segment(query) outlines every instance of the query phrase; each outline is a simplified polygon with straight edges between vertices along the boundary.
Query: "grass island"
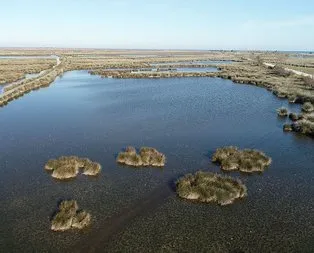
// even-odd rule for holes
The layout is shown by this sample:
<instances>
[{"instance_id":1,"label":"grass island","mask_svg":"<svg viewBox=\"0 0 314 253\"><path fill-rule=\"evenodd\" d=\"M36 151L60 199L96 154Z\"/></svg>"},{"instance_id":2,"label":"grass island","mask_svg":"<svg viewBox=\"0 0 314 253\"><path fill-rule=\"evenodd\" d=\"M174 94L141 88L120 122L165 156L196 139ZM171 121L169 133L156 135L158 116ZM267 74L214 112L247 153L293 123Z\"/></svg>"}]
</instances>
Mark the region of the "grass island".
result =
<instances>
[{"instance_id":1,"label":"grass island","mask_svg":"<svg viewBox=\"0 0 314 253\"><path fill-rule=\"evenodd\" d=\"M305 102L302 106L302 111L306 113L309 113L314 112L314 105L310 102Z\"/></svg>"},{"instance_id":2,"label":"grass island","mask_svg":"<svg viewBox=\"0 0 314 253\"><path fill-rule=\"evenodd\" d=\"M77 202L74 200L64 200L59 204L58 211L53 218L51 222L51 230L56 231L65 231L73 228L78 229L82 229L90 225L91 221L91 215L87 212L83 210L79 210Z\"/></svg>"},{"instance_id":3,"label":"grass island","mask_svg":"<svg viewBox=\"0 0 314 253\"><path fill-rule=\"evenodd\" d=\"M138 155L135 148L131 146L130 146L125 149L125 151L119 153L117 157L117 162L121 164L124 164L129 166L138 167L146 166L159 167L163 167L165 164L166 160L166 156L157 150L157 149L149 147L141 147Z\"/></svg>"},{"instance_id":4,"label":"grass island","mask_svg":"<svg viewBox=\"0 0 314 253\"><path fill-rule=\"evenodd\" d=\"M222 170L229 171L233 171L238 170L245 173L262 172L271 164L272 159L262 152L257 150L248 149L240 150L237 147L229 146L228 147L218 148L214 154L212 158L212 162L220 164Z\"/></svg>"},{"instance_id":5,"label":"grass island","mask_svg":"<svg viewBox=\"0 0 314 253\"><path fill-rule=\"evenodd\" d=\"M302 106L302 112L298 114L299 113L289 113L289 118L292 122L292 124L286 123L283 127L283 131L288 132L294 132L314 138L314 106L313 104L309 102L305 102Z\"/></svg>"},{"instance_id":6,"label":"grass island","mask_svg":"<svg viewBox=\"0 0 314 253\"><path fill-rule=\"evenodd\" d=\"M202 202L207 203L214 202L220 205L226 205L231 204L237 199L245 197L247 194L247 188L240 180L225 176L209 172L198 171L194 174L188 174L179 179L176 183L176 190L179 197L190 200L198 202Z\"/></svg>"},{"instance_id":7,"label":"grass island","mask_svg":"<svg viewBox=\"0 0 314 253\"><path fill-rule=\"evenodd\" d=\"M101 169L101 165L98 163L92 161L87 158L80 158L76 156L62 156L57 159L52 159L47 162L45 166L45 169L52 172L51 176L58 179L67 179L76 177L79 173L81 168L82 170L82 174L92 176L99 174Z\"/></svg>"},{"instance_id":8,"label":"grass island","mask_svg":"<svg viewBox=\"0 0 314 253\"><path fill-rule=\"evenodd\" d=\"M277 113L279 117L287 117L288 116L288 112L287 108L283 107L277 109Z\"/></svg>"}]
</instances>

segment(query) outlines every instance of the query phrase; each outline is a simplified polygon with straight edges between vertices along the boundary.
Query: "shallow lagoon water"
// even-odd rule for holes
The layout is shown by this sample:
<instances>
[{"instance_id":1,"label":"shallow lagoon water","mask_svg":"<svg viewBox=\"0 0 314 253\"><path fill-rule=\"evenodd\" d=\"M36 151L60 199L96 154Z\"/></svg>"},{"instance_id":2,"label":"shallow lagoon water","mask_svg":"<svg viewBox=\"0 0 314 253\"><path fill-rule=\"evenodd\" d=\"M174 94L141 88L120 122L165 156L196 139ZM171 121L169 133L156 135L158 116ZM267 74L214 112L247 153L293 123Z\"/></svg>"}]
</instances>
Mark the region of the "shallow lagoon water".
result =
<instances>
[{"instance_id":1,"label":"shallow lagoon water","mask_svg":"<svg viewBox=\"0 0 314 253\"><path fill-rule=\"evenodd\" d=\"M0 181L0 252L223 252L312 252L314 245L314 200L313 139L282 132L283 121L276 117L276 108L286 105L292 111L299 111L299 105L290 105L284 100L280 100L264 89L246 85L235 84L228 80L213 78L127 79L108 79L90 75L85 71L75 71L66 73L49 87L31 93L0 109L0 170L1 174ZM200 169L219 172L219 168L210 162L209 158L216 148L225 145L236 145L242 148L260 148L274 159L269 169L262 174L249 176L237 173L230 174L242 179L248 187L248 197L229 206L223 207L191 203L177 198L173 190L174 182L178 177L188 172L194 172ZM101 163L103 167L101 174L95 178L81 176L68 182L55 181L42 167L49 158L72 154L88 157ZM50 231L50 219L59 199L76 198L80 207L90 212L93 217L93 224L89 229L79 232L54 233ZM167 155L167 163L164 169L149 168L137 169L118 166L115 162L115 155L126 145L155 147Z\"/></svg>"}]
</instances>

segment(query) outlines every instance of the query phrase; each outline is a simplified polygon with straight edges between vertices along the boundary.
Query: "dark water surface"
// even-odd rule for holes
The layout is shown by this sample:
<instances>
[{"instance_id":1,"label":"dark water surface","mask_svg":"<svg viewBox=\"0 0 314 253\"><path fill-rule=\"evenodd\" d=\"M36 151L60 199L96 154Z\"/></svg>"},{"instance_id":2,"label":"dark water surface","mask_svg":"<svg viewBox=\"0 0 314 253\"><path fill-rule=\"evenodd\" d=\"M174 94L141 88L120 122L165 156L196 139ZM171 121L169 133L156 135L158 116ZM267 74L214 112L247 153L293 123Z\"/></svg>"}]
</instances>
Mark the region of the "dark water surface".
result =
<instances>
[{"instance_id":1,"label":"dark water surface","mask_svg":"<svg viewBox=\"0 0 314 253\"><path fill-rule=\"evenodd\" d=\"M213 78L133 79L102 79L97 76L91 76L85 71L67 72L51 86L29 94L0 109L0 225L0 252L314 252L314 170L313 139L282 132L283 121L277 119L275 109L281 106L288 106L291 111L298 111L299 107L278 99L264 89L246 85L233 84L232 81ZM241 178L248 188L248 197L229 206L222 207L212 204L194 204L177 198L173 190L174 181L180 176L188 172L194 172L200 169L219 172L219 168L211 163L209 157L217 147L234 144L242 148L256 148L262 150L272 157L273 163L264 174L247 176L235 172L231 175ZM48 159L71 154L87 157L101 163L103 167L101 174L95 178L80 176L69 182L60 182L53 179L44 171L43 166ZM93 225L87 230L56 233L50 231L50 219L59 199L76 198L80 207L90 212L93 217ZM114 155L127 145L155 147L167 155L167 165L162 169L151 168L137 169L117 166Z\"/></svg>"}]
</instances>

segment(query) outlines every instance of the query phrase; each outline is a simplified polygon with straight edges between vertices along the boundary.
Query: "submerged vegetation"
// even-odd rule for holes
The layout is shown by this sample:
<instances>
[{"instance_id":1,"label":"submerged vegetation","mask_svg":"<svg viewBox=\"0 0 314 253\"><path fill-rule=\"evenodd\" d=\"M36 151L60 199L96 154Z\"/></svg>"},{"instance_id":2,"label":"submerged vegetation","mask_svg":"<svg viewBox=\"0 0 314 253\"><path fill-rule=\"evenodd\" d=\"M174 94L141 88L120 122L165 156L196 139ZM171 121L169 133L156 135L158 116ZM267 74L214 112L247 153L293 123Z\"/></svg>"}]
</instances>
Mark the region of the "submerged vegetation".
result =
<instances>
[{"instance_id":1,"label":"submerged vegetation","mask_svg":"<svg viewBox=\"0 0 314 253\"><path fill-rule=\"evenodd\" d=\"M91 215L87 212L83 210L79 210L77 202L74 200L65 200L60 203L58 208L59 210L54 216L51 222L51 230L56 231L63 231L68 230L74 228L78 229L82 229L90 225L91 221Z\"/></svg>"},{"instance_id":2,"label":"submerged vegetation","mask_svg":"<svg viewBox=\"0 0 314 253\"><path fill-rule=\"evenodd\" d=\"M247 189L245 185L239 180L217 174L206 172L199 171L193 175L192 174L188 174L181 178L176 182L176 189L177 193L180 197L185 199L208 203L211 202L215 202L221 205L225 205L232 204L236 199L245 197L247 194Z\"/></svg>"},{"instance_id":3,"label":"submerged vegetation","mask_svg":"<svg viewBox=\"0 0 314 253\"><path fill-rule=\"evenodd\" d=\"M67 179L76 177L81 169L83 170L82 174L87 175L93 176L99 174L101 169L101 165L99 163L93 162L87 158L80 158L76 156L61 156L60 158L56 159L52 159L47 162L45 166L45 169L52 172L51 176L58 179Z\"/></svg>"},{"instance_id":4,"label":"submerged vegetation","mask_svg":"<svg viewBox=\"0 0 314 253\"><path fill-rule=\"evenodd\" d=\"M148 147L142 147L138 155L134 147L130 146L125 149L125 151L119 153L117 157L117 162L123 164L130 166L139 167L144 166L163 167L165 164L166 160L166 156L154 148Z\"/></svg>"},{"instance_id":5,"label":"submerged vegetation","mask_svg":"<svg viewBox=\"0 0 314 253\"><path fill-rule=\"evenodd\" d=\"M222 170L229 171L233 171L238 170L242 172L250 173L255 172L261 172L265 170L271 163L272 159L262 152L261 151L248 149L240 150L237 147L229 146L228 147L218 148L212 157L212 162L220 164Z\"/></svg>"}]
</instances>

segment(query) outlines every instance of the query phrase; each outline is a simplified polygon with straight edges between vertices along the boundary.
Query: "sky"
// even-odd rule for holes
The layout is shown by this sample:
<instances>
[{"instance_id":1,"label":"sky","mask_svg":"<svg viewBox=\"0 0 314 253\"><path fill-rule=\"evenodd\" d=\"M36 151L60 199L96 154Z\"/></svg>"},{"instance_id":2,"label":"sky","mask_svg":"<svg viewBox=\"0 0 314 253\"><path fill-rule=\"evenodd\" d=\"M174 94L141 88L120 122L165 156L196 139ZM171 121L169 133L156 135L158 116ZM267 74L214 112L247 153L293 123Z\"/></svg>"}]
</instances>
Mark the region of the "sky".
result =
<instances>
[{"instance_id":1,"label":"sky","mask_svg":"<svg viewBox=\"0 0 314 253\"><path fill-rule=\"evenodd\" d=\"M265 50L297 50L314 51L314 0L305 1L279 0L248 1L244 0L114 0L49 0L11 0L7 1L1 0L0 31L0 47L71 47L94 48L129 49L216 49Z\"/></svg>"}]
</instances>

